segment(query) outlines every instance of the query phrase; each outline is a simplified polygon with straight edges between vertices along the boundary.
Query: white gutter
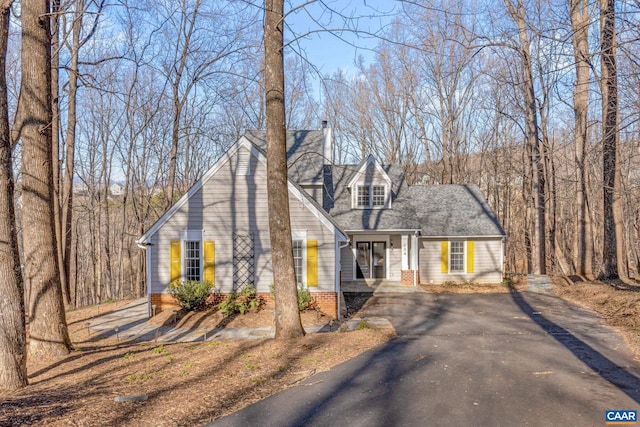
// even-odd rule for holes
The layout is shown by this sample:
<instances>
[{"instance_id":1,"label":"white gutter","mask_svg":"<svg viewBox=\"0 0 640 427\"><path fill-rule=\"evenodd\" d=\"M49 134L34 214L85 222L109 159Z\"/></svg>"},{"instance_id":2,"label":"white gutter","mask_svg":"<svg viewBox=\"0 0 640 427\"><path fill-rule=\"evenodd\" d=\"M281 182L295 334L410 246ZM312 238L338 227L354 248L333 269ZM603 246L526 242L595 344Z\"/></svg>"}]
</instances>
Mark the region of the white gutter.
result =
<instances>
[{"instance_id":1,"label":"white gutter","mask_svg":"<svg viewBox=\"0 0 640 427\"><path fill-rule=\"evenodd\" d=\"M146 250L151 245L147 243L143 243L139 240L136 240L135 242L137 246L141 249L145 251L145 259L146 263L145 267L147 291L147 298L148 318L152 318L152 312L151 308L150 295L151 290L150 285L150 277L151 273L148 267L150 264L150 252Z\"/></svg>"},{"instance_id":2,"label":"white gutter","mask_svg":"<svg viewBox=\"0 0 640 427\"><path fill-rule=\"evenodd\" d=\"M135 242L137 246L141 249L145 250L147 249L149 245L141 242L140 240L136 240Z\"/></svg>"},{"instance_id":3,"label":"white gutter","mask_svg":"<svg viewBox=\"0 0 640 427\"><path fill-rule=\"evenodd\" d=\"M465 239L484 238L499 238L503 239L507 237L506 235L462 235L458 236L448 235L438 236L424 235L420 235L419 238L426 239L460 239L467 238Z\"/></svg>"},{"instance_id":4,"label":"white gutter","mask_svg":"<svg viewBox=\"0 0 640 427\"><path fill-rule=\"evenodd\" d=\"M366 230L362 229L360 230L343 230L348 234L396 234L420 232L420 229L401 229L379 230Z\"/></svg>"}]
</instances>

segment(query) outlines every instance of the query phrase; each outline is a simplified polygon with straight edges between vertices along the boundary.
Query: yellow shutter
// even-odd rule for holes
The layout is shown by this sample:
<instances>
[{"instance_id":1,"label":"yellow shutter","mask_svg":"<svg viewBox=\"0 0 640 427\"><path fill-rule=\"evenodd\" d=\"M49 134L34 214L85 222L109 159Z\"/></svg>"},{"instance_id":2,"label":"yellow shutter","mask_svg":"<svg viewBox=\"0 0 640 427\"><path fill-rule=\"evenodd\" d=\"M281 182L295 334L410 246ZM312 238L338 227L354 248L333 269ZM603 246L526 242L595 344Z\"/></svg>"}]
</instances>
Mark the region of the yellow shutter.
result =
<instances>
[{"instance_id":1,"label":"yellow shutter","mask_svg":"<svg viewBox=\"0 0 640 427\"><path fill-rule=\"evenodd\" d=\"M171 240L170 243L170 281L172 282L181 278L181 242L178 240Z\"/></svg>"},{"instance_id":2,"label":"yellow shutter","mask_svg":"<svg viewBox=\"0 0 640 427\"><path fill-rule=\"evenodd\" d=\"M307 287L318 287L318 240L307 240Z\"/></svg>"},{"instance_id":3,"label":"yellow shutter","mask_svg":"<svg viewBox=\"0 0 640 427\"><path fill-rule=\"evenodd\" d=\"M214 241L210 240L206 240L204 243L204 281L209 282L212 284L215 284L215 248Z\"/></svg>"},{"instance_id":4,"label":"yellow shutter","mask_svg":"<svg viewBox=\"0 0 640 427\"><path fill-rule=\"evenodd\" d=\"M444 273L448 273L448 260L449 248L448 241L442 241L441 244L441 272Z\"/></svg>"},{"instance_id":5,"label":"yellow shutter","mask_svg":"<svg viewBox=\"0 0 640 427\"><path fill-rule=\"evenodd\" d=\"M473 273L474 271L474 241L470 240L468 241L467 242L467 273Z\"/></svg>"}]
</instances>

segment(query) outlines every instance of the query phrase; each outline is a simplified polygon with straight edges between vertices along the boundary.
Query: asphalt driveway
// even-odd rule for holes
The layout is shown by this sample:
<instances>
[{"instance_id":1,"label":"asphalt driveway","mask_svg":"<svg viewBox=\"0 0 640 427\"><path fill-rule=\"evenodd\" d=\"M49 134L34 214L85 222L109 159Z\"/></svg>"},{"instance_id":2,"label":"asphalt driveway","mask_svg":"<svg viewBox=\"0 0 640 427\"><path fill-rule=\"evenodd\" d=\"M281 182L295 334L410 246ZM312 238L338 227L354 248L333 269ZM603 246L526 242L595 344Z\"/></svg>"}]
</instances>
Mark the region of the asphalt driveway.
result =
<instances>
[{"instance_id":1,"label":"asphalt driveway","mask_svg":"<svg viewBox=\"0 0 640 427\"><path fill-rule=\"evenodd\" d=\"M552 296L527 293L458 295L416 294L374 294L365 307L366 315L388 317L395 327L399 337L328 371L318 374L298 385L215 422L213 426L533 426L601 426L605 424L605 409L640 409L640 370L621 338L593 313Z\"/></svg>"}]
</instances>

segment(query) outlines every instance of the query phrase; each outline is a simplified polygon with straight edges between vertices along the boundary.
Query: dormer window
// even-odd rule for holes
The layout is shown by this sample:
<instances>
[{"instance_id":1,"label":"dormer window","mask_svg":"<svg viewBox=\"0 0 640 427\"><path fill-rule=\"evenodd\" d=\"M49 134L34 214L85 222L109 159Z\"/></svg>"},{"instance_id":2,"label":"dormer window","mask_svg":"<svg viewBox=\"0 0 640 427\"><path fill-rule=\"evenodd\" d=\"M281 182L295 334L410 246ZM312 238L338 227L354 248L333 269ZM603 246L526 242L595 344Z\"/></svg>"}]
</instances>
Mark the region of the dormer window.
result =
<instances>
[{"instance_id":1,"label":"dormer window","mask_svg":"<svg viewBox=\"0 0 640 427\"><path fill-rule=\"evenodd\" d=\"M358 186L357 189L358 193L357 194L357 206L360 207L366 208L370 207L370 187L368 186Z\"/></svg>"},{"instance_id":2,"label":"dormer window","mask_svg":"<svg viewBox=\"0 0 640 427\"><path fill-rule=\"evenodd\" d=\"M366 208L385 207L386 203L386 187L383 185L357 185L357 208Z\"/></svg>"},{"instance_id":3,"label":"dormer window","mask_svg":"<svg viewBox=\"0 0 640 427\"><path fill-rule=\"evenodd\" d=\"M385 170L375 159L371 154L367 159L363 160L347 185L351 193L351 205L353 209L390 209L392 204L391 194L392 182Z\"/></svg>"},{"instance_id":4,"label":"dormer window","mask_svg":"<svg viewBox=\"0 0 640 427\"><path fill-rule=\"evenodd\" d=\"M383 207L385 206L386 196L385 187L380 185L375 185L373 186L372 187L372 206L375 207Z\"/></svg>"}]
</instances>

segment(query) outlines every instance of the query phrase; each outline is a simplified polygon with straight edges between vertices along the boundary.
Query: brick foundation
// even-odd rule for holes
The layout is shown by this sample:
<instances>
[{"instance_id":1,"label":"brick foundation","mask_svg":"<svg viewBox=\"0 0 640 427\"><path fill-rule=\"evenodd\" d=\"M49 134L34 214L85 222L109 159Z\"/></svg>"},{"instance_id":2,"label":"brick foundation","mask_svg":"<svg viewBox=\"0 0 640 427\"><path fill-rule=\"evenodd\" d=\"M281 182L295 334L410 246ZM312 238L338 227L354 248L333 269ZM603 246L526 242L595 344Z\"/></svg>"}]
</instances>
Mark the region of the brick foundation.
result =
<instances>
[{"instance_id":1,"label":"brick foundation","mask_svg":"<svg viewBox=\"0 0 640 427\"><path fill-rule=\"evenodd\" d=\"M169 294L150 294L150 301L151 305L156 305L156 314L160 313L161 311L171 309L180 308L178 302Z\"/></svg>"},{"instance_id":2,"label":"brick foundation","mask_svg":"<svg viewBox=\"0 0 640 427\"><path fill-rule=\"evenodd\" d=\"M419 272L416 270L402 270L401 273L401 284L405 286L413 286L414 284L414 273L415 271L415 276L416 284L419 284Z\"/></svg>"},{"instance_id":3,"label":"brick foundation","mask_svg":"<svg viewBox=\"0 0 640 427\"><path fill-rule=\"evenodd\" d=\"M323 314L335 319L337 316L337 302L338 295L334 292L312 292L311 295ZM169 294L160 293L162 294L150 294L151 305L156 304L156 315L164 310L180 308L176 300ZM227 298L228 294L222 293L213 293L208 299L208 304L218 304L222 302ZM274 302L272 294L270 293L260 293L256 294L265 302L267 308L274 308Z\"/></svg>"}]
</instances>

